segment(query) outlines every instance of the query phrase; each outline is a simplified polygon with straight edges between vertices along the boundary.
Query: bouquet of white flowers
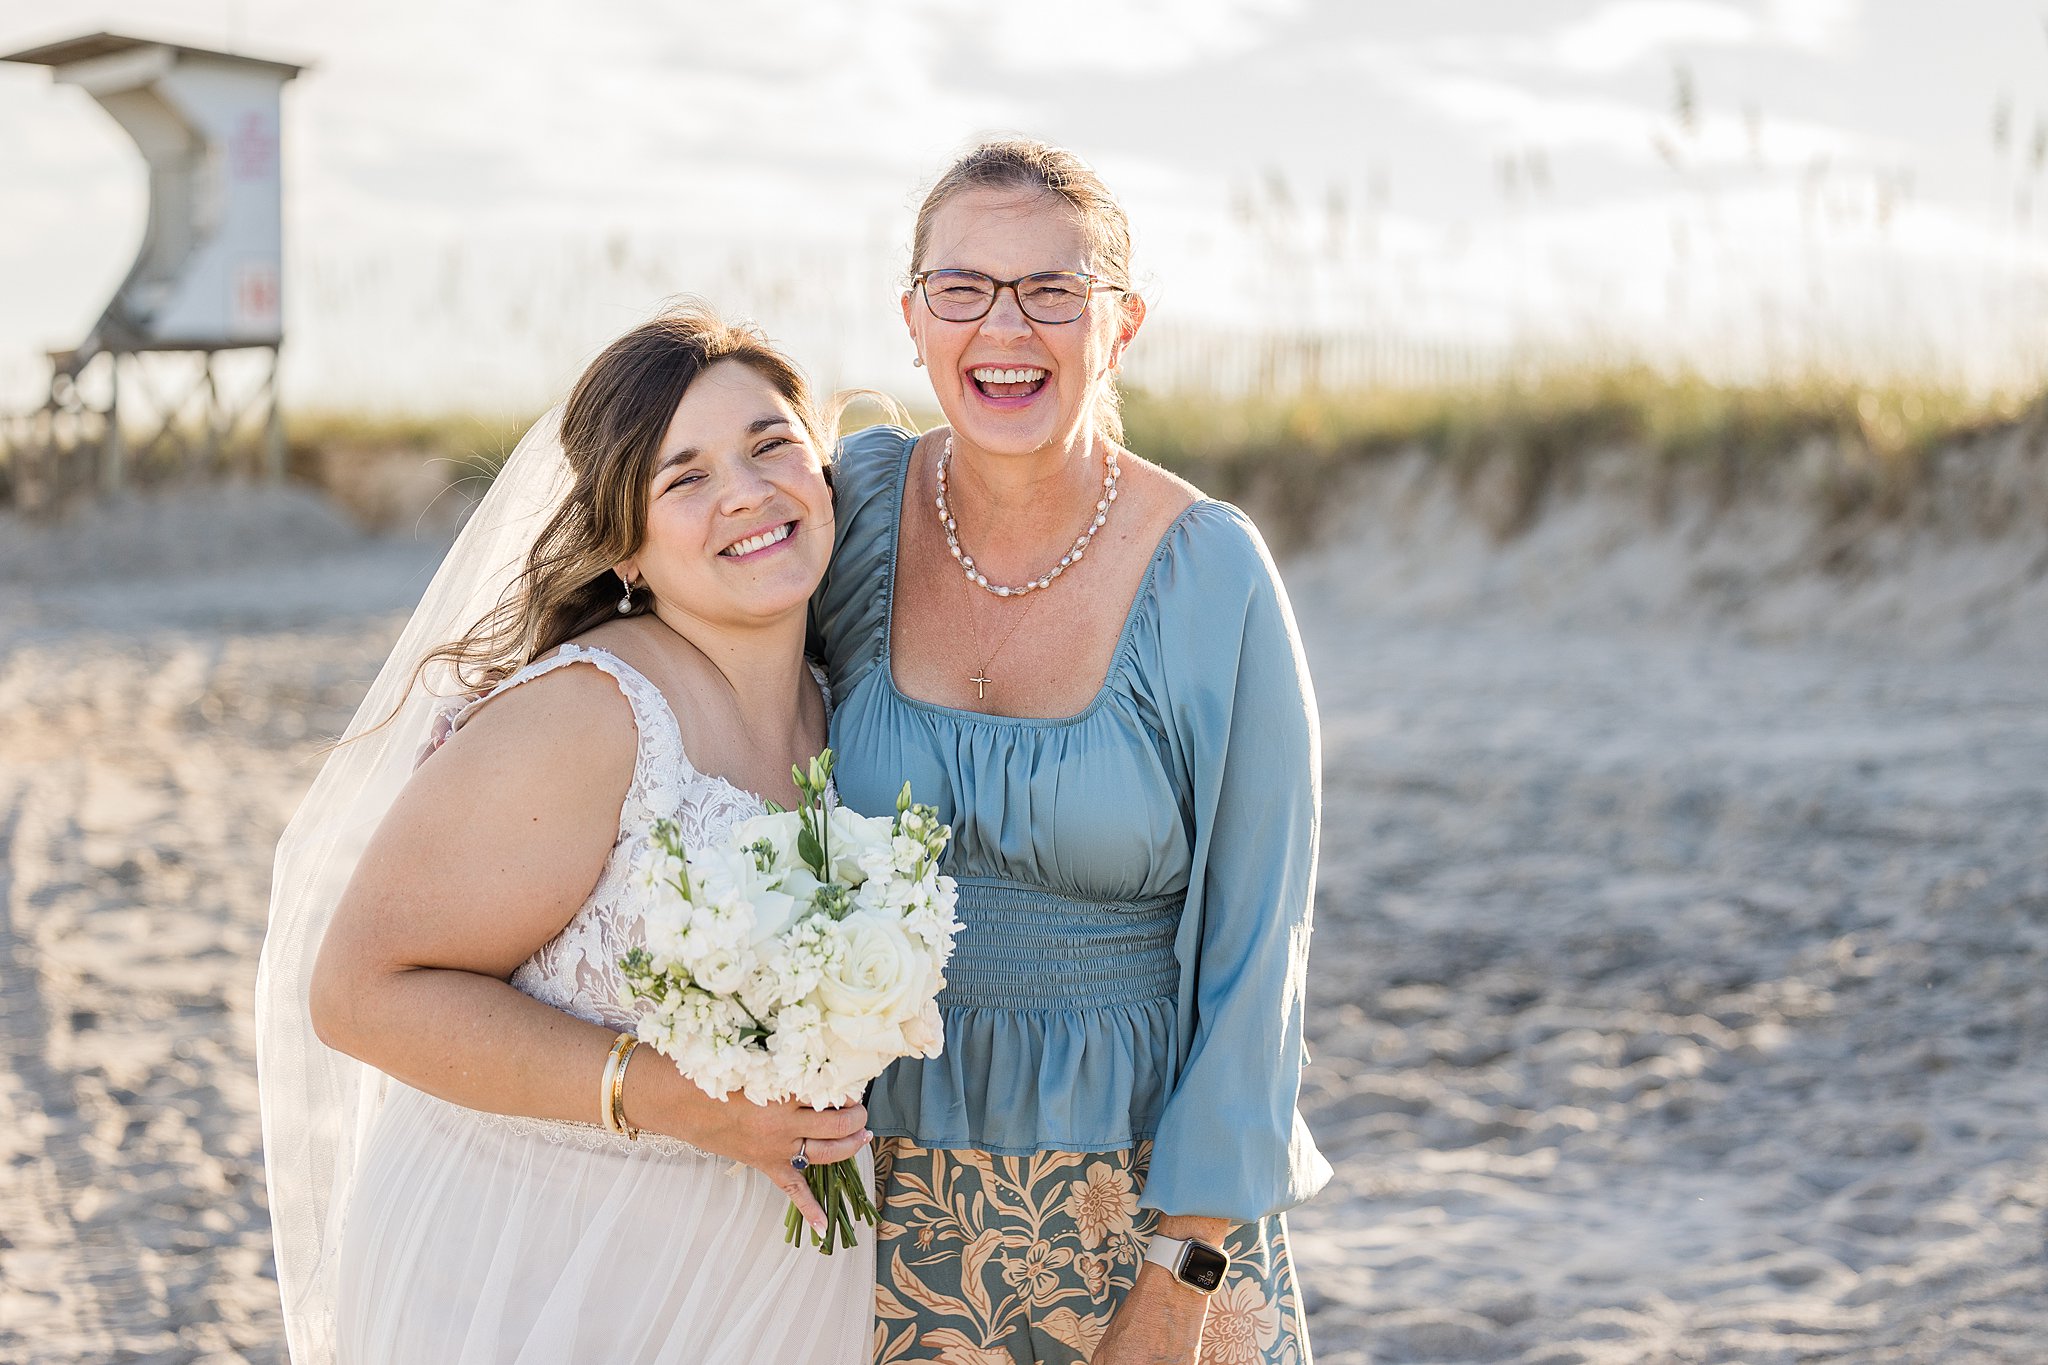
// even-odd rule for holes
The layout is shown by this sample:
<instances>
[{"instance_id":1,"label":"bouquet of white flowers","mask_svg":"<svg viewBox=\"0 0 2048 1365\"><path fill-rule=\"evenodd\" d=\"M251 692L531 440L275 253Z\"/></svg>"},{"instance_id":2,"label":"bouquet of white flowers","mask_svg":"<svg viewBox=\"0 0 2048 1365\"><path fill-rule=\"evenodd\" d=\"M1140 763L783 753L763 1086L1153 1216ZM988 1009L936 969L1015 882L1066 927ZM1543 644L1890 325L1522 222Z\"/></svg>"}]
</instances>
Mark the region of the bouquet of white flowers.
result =
<instances>
[{"instance_id":1,"label":"bouquet of white flowers","mask_svg":"<svg viewBox=\"0 0 2048 1365\"><path fill-rule=\"evenodd\" d=\"M864 817L825 800L834 757L828 749L794 774L801 804L742 821L724 846L685 848L673 822L657 822L651 843L639 853L646 943L621 960L629 995L643 1005L638 1037L675 1061L681 1073L717 1099L739 1090L753 1103L795 1100L817 1109L847 1104L897 1056L938 1056L943 1038L936 1000L957 929L955 882L936 870L950 832L930 806L914 805L906 782L893 817ZM876 1212L852 1159L804 1171L828 1218L822 1250L854 1244L853 1219L873 1224ZM798 1245L803 1225L794 1206L787 1220L789 1241Z\"/></svg>"}]
</instances>

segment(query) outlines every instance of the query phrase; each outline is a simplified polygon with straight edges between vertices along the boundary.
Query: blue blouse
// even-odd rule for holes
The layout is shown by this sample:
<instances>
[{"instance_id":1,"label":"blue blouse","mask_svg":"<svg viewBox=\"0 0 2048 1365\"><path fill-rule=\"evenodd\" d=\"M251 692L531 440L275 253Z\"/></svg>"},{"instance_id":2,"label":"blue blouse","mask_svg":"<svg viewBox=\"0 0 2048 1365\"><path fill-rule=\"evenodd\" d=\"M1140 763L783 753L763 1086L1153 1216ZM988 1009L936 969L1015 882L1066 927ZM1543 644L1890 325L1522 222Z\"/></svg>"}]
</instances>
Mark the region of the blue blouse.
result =
<instances>
[{"instance_id":1,"label":"blue blouse","mask_svg":"<svg viewBox=\"0 0 2048 1365\"><path fill-rule=\"evenodd\" d=\"M1143 1203L1164 1212L1251 1221L1307 1200L1330 1176L1297 1110L1319 809L1319 751L1315 705L1291 609L1263 541L1246 515L1223 502L1198 500L1172 524L1149 562L1100 693L1077 715L1050 720L995 716L919 701L897 691L888 662L900 511L913 436L879 426L848 437L838 457L836 553L813 606L837 707L830 723L840 798L862 813L888 813L904 780L954 828L945 869L960 881L961 932L939 1003L946 1034L941 1057L898 1061L872 1087L870 1129L930 1147L994 1152L1107 1151L1155 1140Z\"/></svg>"}]
</instances>

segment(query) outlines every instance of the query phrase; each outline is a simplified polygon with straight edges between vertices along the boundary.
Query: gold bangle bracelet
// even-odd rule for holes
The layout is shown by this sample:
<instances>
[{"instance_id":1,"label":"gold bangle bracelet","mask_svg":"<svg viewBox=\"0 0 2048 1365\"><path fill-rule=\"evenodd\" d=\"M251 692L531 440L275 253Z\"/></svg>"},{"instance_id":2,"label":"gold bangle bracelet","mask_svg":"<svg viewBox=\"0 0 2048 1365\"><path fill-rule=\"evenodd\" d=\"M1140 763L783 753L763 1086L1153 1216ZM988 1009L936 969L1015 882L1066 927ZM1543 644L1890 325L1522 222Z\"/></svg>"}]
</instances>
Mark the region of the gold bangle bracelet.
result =
<instances>
[{"instance_id":1,"label":"gold bangle bracelet","mask_svg":"<svg viewBox=\"0 0 2048 1365\"><path fill-rule=\"evenodd\" d=\"M617 1101L618 1075L624 1045L633 1035L621 1033L615 1039L610 1049L600 1083L600 1122L607 1132L618 1132L614 1115Z\"/></svg>"},{"instance_id":2,"label":"gold bangle bracelet","mask_svg":"<svg viewBox=\"0 0 2048 1365\"><path fill-rule=\"evenodd\" d=\"M627 1040L619 1054L611 1095L610 1119L613 1131L624 1134L629 1140L637 1141L639 1130L628 1123L623 1106L623 1099L627 1069L631 1058L639 1045L639 1040L631 1035L621 1035Z\"/></svg>"}]
</instances>

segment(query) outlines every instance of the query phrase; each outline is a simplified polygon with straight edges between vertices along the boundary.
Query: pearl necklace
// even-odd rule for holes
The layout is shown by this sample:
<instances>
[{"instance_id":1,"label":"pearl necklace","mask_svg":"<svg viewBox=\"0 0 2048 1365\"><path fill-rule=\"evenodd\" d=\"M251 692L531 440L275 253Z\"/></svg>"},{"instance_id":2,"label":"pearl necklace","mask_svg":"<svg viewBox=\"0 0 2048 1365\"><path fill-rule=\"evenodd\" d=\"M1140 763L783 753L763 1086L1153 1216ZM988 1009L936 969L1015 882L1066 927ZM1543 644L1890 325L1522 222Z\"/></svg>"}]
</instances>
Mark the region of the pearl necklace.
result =
<instances>
[{"instance_id":1,"label":"pearl necklace","mask_svg":"<svg viewBox=\"0 0 2048 1365\"><path fill-rule=\"evenodd\" d=\"M1104 492L1096 504L1093 520L1075 541L1071 549L1048 572L1019 586L993 585L977 567L972 556L964 552L957 537L957 524L948 503L948 468L953 452L953 439L950 431L945 440L936 468L937 491L935 504L949 550L969 581L998 597L1020 596L1044 589L1082 558L1096 534L1105 524L1110 507L1117 500L1120 469L1115 444L1105 443L1105 475L1102 481Z\"/></svg>"}]
</instances>

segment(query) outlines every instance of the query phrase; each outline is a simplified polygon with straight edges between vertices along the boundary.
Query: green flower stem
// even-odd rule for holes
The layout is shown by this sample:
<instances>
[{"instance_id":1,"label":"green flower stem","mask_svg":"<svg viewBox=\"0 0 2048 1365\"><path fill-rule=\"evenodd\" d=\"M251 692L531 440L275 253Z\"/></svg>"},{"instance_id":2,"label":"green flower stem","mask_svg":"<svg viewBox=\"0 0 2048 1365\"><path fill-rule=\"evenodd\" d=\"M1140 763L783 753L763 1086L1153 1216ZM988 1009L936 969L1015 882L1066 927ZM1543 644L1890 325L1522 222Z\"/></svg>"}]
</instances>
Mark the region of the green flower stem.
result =
<instances>
[{"instance_id":1,"label":"green flower stem","mask_svg":"<svg viewBox=\"0 0 2048 1365\"><path fill-rule=\"evenodd\" d=\"M855 1220L873 1226L878 1216L855 1159L848 1159L835 1163L811 1166L804 1173L807 1184L826 1215L825 1233L810 1232L810 1244L831 1255L841 1243L848 1247L859 1246L854 1227ZM791 1246L800 1246L808 1225L793 1202L785 1217L786 1239Z\"/></svg>"}]
</instances>

